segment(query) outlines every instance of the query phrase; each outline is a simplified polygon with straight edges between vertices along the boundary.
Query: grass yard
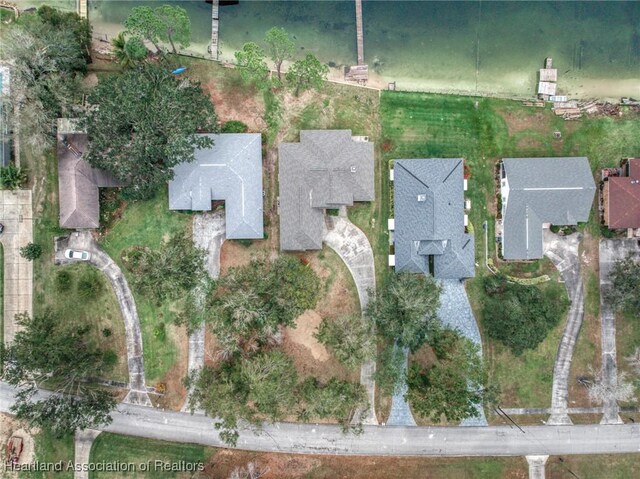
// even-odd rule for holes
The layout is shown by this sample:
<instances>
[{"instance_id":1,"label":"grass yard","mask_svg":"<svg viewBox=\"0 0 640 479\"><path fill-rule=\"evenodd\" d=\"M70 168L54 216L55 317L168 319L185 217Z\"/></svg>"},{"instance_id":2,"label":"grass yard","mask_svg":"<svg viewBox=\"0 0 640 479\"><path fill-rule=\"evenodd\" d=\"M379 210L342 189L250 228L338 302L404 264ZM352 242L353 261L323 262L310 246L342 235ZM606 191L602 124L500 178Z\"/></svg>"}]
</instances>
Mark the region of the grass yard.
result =
<instances>
[{"instance_id":1,"label":"grass yard","mask_svg":"<svg viewBox=\"0 0 640 479\"><path fill-rule=\"evenodd\" d=\"M481 277L488 273L484 266L485 242L482 225L486 221L488 225L488 253L495 263L514 276L535 276L551 271L547 260L531 263L507 263L497 261L494 234L496 210L494 175L496 164L504 157L549 156L588 156L593 170L617 164L622 156L636 156L640 151L640 125L637 114L624 112L621 118L586 118L579 121L567 122L555 116L549 108L524 107L519 101L386 91L381 96L382 147L384 164L393 159L443 157L464 157L471 173L466 197L471 200L470 222L476 234L476 278L467 281L467 288L477 319L482 323L480 309L484 294L481 285ZM489 361L490 374L502 388L502 407L529 406L547 407L550 401L553 364L564 321L537 348L517 358L489 339L484 339L485 355ZM572 368L577 371L585 370L597 358L594 334L581 334ZM588 228L596 239L586 246L585 256L597 258L597 241L601 229L593 217ZM561 132L561 140L554 139L554 131ZM382 182L389 183L386 171L382 176ZM587 292L587 301L592 301L593 292ZM594 303L587 306L594 313ZM384 195L379 201L388 202Z\"/></svg>"},{"instance_id":2,"label":"grass yard","mask_svg":"<svg viewBox=\"0 0 640 479\"><path fill-rule=\"evenodd\" d=\"M210 457L214 454L215 450L204 446L173 443L118 435L107 433L102 433L96 439L91 449L90 460L93 463L108 462L133 464L134 469L130 472L102 472L92 471L88 474L90 479L118 479L122 478L177 479L199 477L198 473L184 471L180 472L167 471L155 467L156 461L171 464L178 464L182 462L193 465L207 463ZM141 463L146 465L150 460L150 469L146 472L141 471Z\"/></svg>"},{"instance_id":3,"label":"grass yard","mask_svg":"<svg viewBox=\"0 0 640 479\"><path fill-rule=\"evenodd\" d=\"M120 266L127 276L127 271L123 267L121 257L123 251L132 246L146 246L154 249L159 247L162 241L177 233L191 235L191 214L173 212L168 209L167 191L163 190L150 200L128 204L121 217L100 240L102 247ZM171 333L175 328L172 323L176 313L175 306L172 302L165 302L159 306L133 290L142 331L146 377L149 384L163 380L163 378L179 359L179 346L173 339Z\"/></svg>"},{"instance_id":4,"label":"grass yard","mask_svg":"<svg viewBox=\"0 0 640 479\"><path fill-rule=\"evenodd\" d=\"M33 435L35 446L35 461L39 463L55 463L59 461L63 461L64 466L63 470L58 472L48 471L37 471L21 472L19 478L38 479L73 479L74 475L73 470L65 470L68 462L74 460L74 436L70 435L63 438L56 438L43 430Z\"/></svg>"},{"instance_id":5,"label":"grass yard","mask_svg":"<svg viewBox=\"0 0 640 479\"><path fill-rule=\"evenodd\" d=\"M640 402L638 396L640 392L640 380L637 372L629 364L626 358L633 355L637 347L640 347L640 323L639 318L627 313L618 313L616 317L616 335L617 361L618 371L627 373L627 379L635 380L636 386L636 400L631 405L639 406Z\"/></svg>"}]
</instances>

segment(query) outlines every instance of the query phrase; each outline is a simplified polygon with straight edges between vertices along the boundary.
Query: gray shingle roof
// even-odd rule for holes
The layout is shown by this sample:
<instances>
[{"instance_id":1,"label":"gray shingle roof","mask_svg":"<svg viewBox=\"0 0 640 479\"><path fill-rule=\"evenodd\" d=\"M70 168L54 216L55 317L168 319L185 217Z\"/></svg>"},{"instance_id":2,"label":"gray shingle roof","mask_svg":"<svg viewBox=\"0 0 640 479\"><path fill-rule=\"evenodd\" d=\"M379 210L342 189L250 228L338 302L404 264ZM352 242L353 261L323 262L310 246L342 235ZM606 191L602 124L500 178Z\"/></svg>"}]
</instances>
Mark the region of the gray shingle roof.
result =
<instances>
[{"instance_id":1,"label":"gray shingle roof","mask_svg":"<svg viewBox=\"0 0 640 479\"><path fill-rule=\"evenodd\" d=\"M182 163L173 168L174 178L169 183L169 209L176 210L210 211L212 207L212 200L225 200L226 237L230 239L260 239L264 237L263 226L263 198L261 134L230 134L207 135L214 140L214 146L209 149L198 149L195 153L196 161L189 163Z\"/></svg>"},{"instance_id":2,"label":"gray shingle roof","mask_svg":"<svg viewBox=\"0 0 640 479\"><path fill-rule=\"evenodd\" d=\"M59 192L59 218L61 227L72 229L90 229L99 227L100 208L99 201L99 188L124 186L121 182L108 172L91 167L82 158L82 154L87 148L87 133L67 133L63 130L59 130L57 147ZM66 147L63 142L64 137L72 149Z\"/></svg>"},{"instance_id":3,"label":"gray shingle roof","mask_svg":"<svg viewBox=\"0 0 640 479\"><path fill-rule=\"evenodd\" d=\"M395 230L394 235L396 266L396 272L407 271L429 273L429 257L433 256L433 274L436 279L460 279L474 276L474 236L465 233L464 220L464 183L462 159L412 159L412 160L394 160L394 202Z\"/></svg>"},{"instance_id":4,"label":"gray shingle roof","mask_svg":"<svg viewBox=\"0 0 640 479\"><path fill-rule=\"evenodd\" d=\"M300 143L283 143L279 145L280 234L281 250L295 250L299 251L321 249L324 215L324 208L337 208L344 205L351 206L356 201L371 201L375 199L374 182L374 154L373 143L353 140L351 130L309 130L300 132Z\"/></svg>"},{"instance_id":5,"label":"gray shingle roof","mask_svg":"<svg viewBox=\"0 0 640 479\"><path fill-rule=\"evenodd\" d=\"M503 255L505 259L541 259L543 255L542 225L547 222L556 225L575 225L579 222L587 222L596 189L594 180L587 157L559 157L557 158L504 158L502 163L509 190L507 200L503 199Z\"/></svg>"}]
</instances>

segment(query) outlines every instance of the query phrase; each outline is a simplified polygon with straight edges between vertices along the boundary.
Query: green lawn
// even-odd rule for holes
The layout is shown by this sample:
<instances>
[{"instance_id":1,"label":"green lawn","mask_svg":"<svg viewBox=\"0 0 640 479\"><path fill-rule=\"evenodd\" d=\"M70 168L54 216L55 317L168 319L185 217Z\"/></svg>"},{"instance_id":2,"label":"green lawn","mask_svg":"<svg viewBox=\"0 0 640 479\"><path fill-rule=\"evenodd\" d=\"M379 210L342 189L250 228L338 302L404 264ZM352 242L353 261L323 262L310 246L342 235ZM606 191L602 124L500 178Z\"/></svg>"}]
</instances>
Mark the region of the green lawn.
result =
<instances>
[{"instance_id":1,"label":"green lawn","mask_svg":"<svg viewBox=\"0 0 640 479\"><path fill-rule=\"evenodd\" d=\"M121 262L122 251L132 246L146 246L155 249L159 247L162 241L177 233L191 235L191 214L171 212L168 207L167 191L163 190L150 200L128 204L121 217L101 240L101 244L106 251L120 266L127 277L127 272ZM178 355L178 346L166 333L173 323L176 312L175 303L165 302L159 306L137 292L132 287L140 320L143 339L146 378L150 384L161 379L176 362Z\"/></svg>"},{"instance_id":2,"label":"green lawn","mask_svg":"<svg viewBox=\"0 0 640 479\"><path fill-rule=\"evenodd\" d=\"M496 164L504 157L549 156L588 156L594 172L603 166L613 166L624 156L636 156L640 151L640 124L637 114L626 112L622 118L586 118L579 121L567 122L555 116L549 108L524 107L521 102L496 99L385 91L381 96L382 145L385 163L393 159L443 157L464 157L471 173L466 197L471 200L470 222L476 234L476 277L466 283L473 308L482 328L481 306L484 294L481 285L481 277L488 273L484 266L485 238L482 225L485 220L488 224L489 254L506 272L515 276L533 276L554 271L548 261L513 264L498 263L494 238L495 211L496 207L494 179ZM553 363L564 321L536 349L516 358L501 345L484 337L485 354L489 361L490 374L503 390L503 406L547 406L550 400ZM579 339L580 348L574 362L574 368L587 369L580 361L593 361L595 347ZM589 231L597 238L601 231L594 216ZM595 298L587 291L588 311L596 310ZM554 139L554 131L561 131L562 139ZM387 196L381 196L380 202L388 202ZM586 286L593 288L593 280Z\"/></svg>"},{"instance_id":3,"label":"green lawn","mask_svg":"<svg viewBox=\"0 0 640 479\"><path fill-rule=\"evenodd\" d=\"M33 471L20 473L18 477L22 478L37 479L73 479L74 475L72 470L65 470L68 462L74 460L74 436L70 435L63 438L55 438L44 430L33 435L35 446L35 461L39 463L55 463L59 461L63 461L64 467L62 471L57 472L51 471L47 472L43 471Z\"/></svg>"},{"instance_id":4,"label":"green lawn","mask_svg":"<svg viewBox=\"0 0 640 479\"><path fill-rule=\"evenodd\" d=\"M107 433L102 433L96 439L91 450L90 463L113 462L131 464L134 469L132 472L103 472L91 471L89 475L90 479L97 479L106 478L110 479L131 478L167 479L197 477L198 475L186 471L176 472L163 470L162 463L160 468L156 468L156 461L166 464L178 464L182 462L193 465L200 464L205 465L216 450L204 446L174 443L138 438ZM148 471L142 471L141 464L151 464Z\"/></svg>"}]
</instances>

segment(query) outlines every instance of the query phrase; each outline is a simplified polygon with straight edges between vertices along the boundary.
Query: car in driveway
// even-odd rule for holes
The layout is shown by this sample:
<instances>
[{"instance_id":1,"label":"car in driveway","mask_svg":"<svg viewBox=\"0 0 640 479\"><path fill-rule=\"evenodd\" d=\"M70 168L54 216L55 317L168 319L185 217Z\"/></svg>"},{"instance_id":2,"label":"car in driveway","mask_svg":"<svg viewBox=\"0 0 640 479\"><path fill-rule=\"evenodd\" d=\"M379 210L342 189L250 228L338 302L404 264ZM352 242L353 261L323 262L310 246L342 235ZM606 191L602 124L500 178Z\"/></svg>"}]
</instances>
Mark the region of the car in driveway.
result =
<instances>
[{"instance_id":1,"label":"car in driveway","mask_svg":"<svg viewBox=\"0 0 640 479\"><path fill-rule=\"evenodd\" d=\"M87 261L91 258L91 254L89 252L85 251L69 249L66 249L64 254L65 258L73 260Z\"/></svg>"}]
</instances>

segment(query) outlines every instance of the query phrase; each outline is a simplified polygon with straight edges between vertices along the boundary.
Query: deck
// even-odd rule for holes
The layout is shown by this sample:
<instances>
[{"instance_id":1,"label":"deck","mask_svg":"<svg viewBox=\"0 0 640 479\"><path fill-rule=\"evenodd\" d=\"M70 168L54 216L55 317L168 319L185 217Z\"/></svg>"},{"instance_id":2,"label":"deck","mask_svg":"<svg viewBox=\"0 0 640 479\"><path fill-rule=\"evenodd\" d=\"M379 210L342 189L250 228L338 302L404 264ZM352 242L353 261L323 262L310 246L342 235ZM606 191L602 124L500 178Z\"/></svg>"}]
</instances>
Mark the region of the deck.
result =
<instances>
[{"instance_id":1,"label":"deck","mask_svg":"<svg viewBox=\"0 0 640 479\"><path fill-rule=\"evenodd\" d=\"M362 0L355 0L356 14L356 29L357 51L357 65L344 68L345 80L350 81L355 81L363 84L368 81L368 65L365 64L364 59L364 37L363 30L362 7Z\"/></svg>"},{"instance_id":2,"label":"deck","mask_svg":"<svg viewBox=\"0 0 640 479\"><path fill-rule=\"evenodd\" d=\"M218 39L219 39L219 0L212 0L212 22L211 35L210 54L212 59L217 60L219 59Z\"/></svg>"}]
</instances>

